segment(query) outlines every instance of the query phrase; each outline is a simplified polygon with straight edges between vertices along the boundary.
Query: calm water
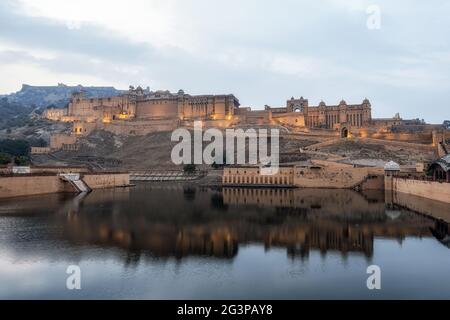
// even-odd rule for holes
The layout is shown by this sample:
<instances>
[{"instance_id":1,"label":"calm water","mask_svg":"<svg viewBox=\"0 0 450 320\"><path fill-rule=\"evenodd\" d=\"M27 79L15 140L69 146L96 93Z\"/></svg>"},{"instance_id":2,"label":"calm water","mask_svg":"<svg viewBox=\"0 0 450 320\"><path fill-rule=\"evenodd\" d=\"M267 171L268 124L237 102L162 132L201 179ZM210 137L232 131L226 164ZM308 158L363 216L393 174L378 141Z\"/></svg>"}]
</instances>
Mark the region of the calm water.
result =
<instances>
[{"instance_id":1,"label":"calm water","mask_svg":"<svg viewBox=\"0 0 450 320\"><path fill-rule=\"evenodd\" d=\"M0 298L61 298L65 299L82 298L265 298L450 298L450 249L445 245L448 235L433 220L406 210L387 210L382 193L363 194L342 190L306 190L234 189L216 190L178 186L153 186L148 184L129 189L96 191L83 198L62 194L0 201ZM66 267L77 264L81 269L81 290L66 290ZM373 263L381 267L381 290L368 290L366 268Z\"/></svg>"}]
</instances>

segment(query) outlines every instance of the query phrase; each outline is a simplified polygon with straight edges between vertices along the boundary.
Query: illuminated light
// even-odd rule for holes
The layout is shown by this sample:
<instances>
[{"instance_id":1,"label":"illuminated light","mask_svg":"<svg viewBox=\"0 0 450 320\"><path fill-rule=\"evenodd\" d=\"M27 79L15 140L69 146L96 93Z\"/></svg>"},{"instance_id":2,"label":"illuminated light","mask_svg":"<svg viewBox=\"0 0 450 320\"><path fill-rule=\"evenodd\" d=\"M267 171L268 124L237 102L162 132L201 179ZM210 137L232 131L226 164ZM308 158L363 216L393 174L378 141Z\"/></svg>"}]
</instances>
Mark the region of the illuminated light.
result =
<instances>
[{"instance_id":1,"label":"illuminated light","mask_svg":"<svg viewBox=\"0 0 450 320\"><path fill-rule=\"evenodd\" d=\"M105 123L111 123L111 119L106 117L102 119L102 122Z\"/></svg>"},{"instance_id":2,"label":"illuminated light","mask_svg":"<svg viewBox=\"0 0 450 320\"><path fill-rule=\"evenodd\" d=\"M124 112L119 114L116 116L120 119L128 119L131 117L126 113Z\"/></svg>"}]
</instances>

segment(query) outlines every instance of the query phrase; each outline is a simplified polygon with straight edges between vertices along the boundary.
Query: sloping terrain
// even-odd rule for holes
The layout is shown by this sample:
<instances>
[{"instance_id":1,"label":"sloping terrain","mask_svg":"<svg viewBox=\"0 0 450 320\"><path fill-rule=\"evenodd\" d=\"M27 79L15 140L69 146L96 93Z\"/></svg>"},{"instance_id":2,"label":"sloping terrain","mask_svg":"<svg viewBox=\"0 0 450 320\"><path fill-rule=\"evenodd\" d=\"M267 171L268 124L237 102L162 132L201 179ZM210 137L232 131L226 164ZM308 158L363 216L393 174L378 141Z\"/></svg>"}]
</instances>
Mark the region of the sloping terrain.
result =
<instances>
[{"instance_id":1,"label":"sloping terrain","mask_svg":"<svg viewBox=\"0 0 450 320\"><path fill-rule=\"evenodd\" d=\"M87 137L81 139L81 145L80 150L75 152L60 151L53 154L60 160L65 160L70 163L75 163L81 161L93 163L97 163L107 168L114 168L116 167L138 169L157 168L178 168L173 163L171 159L171 152L173 148L178 142L171 142L171 132L160 132L148 134L144 136L122 136L103 131L95 131ZM304 160L305 156L299 153L299 149L306 146L318 142L313 140L295 140L280 138L280 162L292 162Z\"/></svg>"},{"instance_id":2,"label":"sloping terrain","mask_svg":"<svg viewBox=\"0 0 450 320\"><path fill-rule=\"evenodd\" d=\"M379 165L384 162L392 160L402 165L413 165L417 162L429 161L435 158L434 150L430 149L426 151L422 150L419 151L414 144L402 143L398 145L392 142L380 140L376 141L373 139L369 141L359 140L348 140L344 139L335 142L334 144L322 147L318 147L316 151L344 156L347 160L343 162L359 164L366 164Z\"/></svg>"}]
</instances>

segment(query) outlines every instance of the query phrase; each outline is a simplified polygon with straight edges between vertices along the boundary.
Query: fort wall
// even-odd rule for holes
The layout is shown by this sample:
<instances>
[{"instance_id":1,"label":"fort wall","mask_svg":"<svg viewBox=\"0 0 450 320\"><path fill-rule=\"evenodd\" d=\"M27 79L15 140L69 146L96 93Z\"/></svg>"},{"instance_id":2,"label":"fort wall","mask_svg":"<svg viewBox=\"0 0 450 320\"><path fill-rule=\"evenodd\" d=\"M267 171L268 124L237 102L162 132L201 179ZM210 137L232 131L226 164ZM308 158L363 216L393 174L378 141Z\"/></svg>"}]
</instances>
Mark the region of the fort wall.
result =
<instances>
[{"instance_id":1,"label":"fort wall","mask_svg":"<svg viewBox=\"0 0 450 320\"><path fill-rule=\"evenodd\" d=\"M397 196L397 193L401 193L429 199L443 202L450 203L450 183L434 181L417 180L405 178L396 177L392 177L392 188L387 187L387 190L392 189L394 203Z\"/></svg>"},{"instance_id":2,"label":"fort wall","mask_svg":"<svg viewBox=\"0 0 450 320\"><path fill-rule=\"evenodd\" d=\"M398 192L395 192L392 198L390 198L391 204L395 204L423 214L428 215L434 218L438 219L442 219L450 223L450 202L438 201L421 197L415 195Z\"/></svg>"},{"instance_id":3,"label":"fort wall","mask_svg":"<svg viewBox=\"0 0 450 320\"><path fill-rule=\"evenodd\" d=\"M4 198L21 196L25 196L43 194L65 192L74 192L73 187L69 184L63 182L57 175L45 175L41 176L35 175L26 175L22 176L0 177L0 198Z\"/></svg>"},{"instance_id":4,"label":"fort wall","mask_svg":"<svg viewBox=\"0 0 450 320\"><path fill-rule=\"evenodd\" d=\"M272 175L263 175L260 168L256 167L233 167L224 169L223 182L224 186L260 186L283 187L318 188L334 188L338 189L353 188L357 187L366 190L376 189L382 190L384 186L384 172L382 168L355 168L351 165L324 163L320 164L316 161L318 163L304 166L292 166L280 167L277 173Z\"/></svg>"},{"instance_id":5,"label":"fort wall","mask_svg":"<svg viewBox=\"0 0 450 320\"><path fill-rule=\"evenodd\" d=\"M33 154L46 154L50 152L51 151L50 147L31 147L30 153Z\"/></svg>"},{"instance_id":6,"label":"fort wall","mask_svg":"<svg viewBox=\"0 0 450 320\"><path fill-rule=\"evenodd\" d=\"M335 166L319 167L321 166L313 167L315 166L306 168L297 167L295 171L294 184L299 187L308 188L354 188L360 186L364 187L364 183L366 189L378 188L382 189L383 185L379 184L379 180L374 181L367 185L367 181L371 179L376 179L377 176L383 175L383 170L376 168L364 168L342 167Z\"/></svg>"},{"instance_id":7,"label":"fort wall","mask_svg":"<svg viewBox=\"0 0 450 320\"><path fill-rule=\"evenodd\" d=\"M177 99L163 99L159 100L154 99L156 100L139 101L136 106L136 117L145 119L148 118L162 119L169 118L178 118L178 104Z\"/></svg>"},{"instance_id":8,"label":"fort wall","mask_svg":"<svg viewBox=\"0 0 450 320\"><path fill-rule=\"evenodd\" d=\"M379 139L393 141L399 141L415 143L426 144L432 144L432 132L420 132L410 133L404 132L400 133L396 133L385 131L381 131L374 128L352 128L351 132L354 137L366 138Z\"/></svg>"},{"instance_id":9,"label":"fort wall","mask_svg":"<svg viewBox=\"0 0 450 320\"><path fill-rule=\"evenodd\" d=\"M291 113L279 114L273 114L273 119L281 124L296 127L305 127L306 125L305 119L304 115L297 112L289 112Z\"/></svg>"},{"instance_id":10,"label":"fort wall","mask_svg":"<svg viewBox=\"0 0 450 320\"><path fill-rule=\"evenodd\" d=\"M62 134L52 134L50 137L50 149L55 150L61 149L64 145L71 144L75 144L77 141L77 137L72 135Z\"/></svg>"},{"instance_id":11,"label":"fort wall","mask_svg":"<svg viewBox=\"0 0 450 320\"><path fill-rule=\"evenodd\" d=\"M129 178L129 173L116 173L104 174L102 173L98 174L93 173L89 174L83 174L83 181L92 189L112 188L113 187L129 185L130 181Z\"/></svg>"},{"instance_id":12,"label":"fort wall","mask_svg":"<svg viewBox=\"0 0 450 320\"><path fill-rule=\"evenodd\" d=\"M22 175L6 176L0 177L0 198L4 198L54 193L67 192L75 192L71 184L62 180L60 177L55 174L31 174L29 175ZM82 178L91 189L97 189L121 186L129 184L129 173L106 173L99 174L89 173L83 175Z\"/></svg>"},{"instance_id":13,"label":"fort wall","mask_svg":"<svg viewBox=\"0 0 450 320\"><path fill-rule=\"evenodd\" d=\"M99 124L98 129L104 130L119 135L145 135L149 133L156 132L171 131L178 127L179 120L175 119L168 119L166 120L160 120L136 121L116 121L112 123L108 124Z\"/></svg>"}]
</instances>

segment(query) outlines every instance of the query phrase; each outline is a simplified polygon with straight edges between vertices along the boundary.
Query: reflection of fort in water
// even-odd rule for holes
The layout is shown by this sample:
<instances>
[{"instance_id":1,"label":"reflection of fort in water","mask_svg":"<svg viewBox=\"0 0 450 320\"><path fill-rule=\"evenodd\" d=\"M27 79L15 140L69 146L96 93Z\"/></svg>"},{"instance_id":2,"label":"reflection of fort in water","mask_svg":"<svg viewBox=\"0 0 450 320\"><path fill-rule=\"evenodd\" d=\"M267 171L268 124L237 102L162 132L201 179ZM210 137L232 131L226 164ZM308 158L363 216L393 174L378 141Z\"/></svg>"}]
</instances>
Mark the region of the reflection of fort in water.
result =
<instances>
[{"instance_id":1,"label":"reflection of fort in water","mask_svg":"<svg viewBox=\"0 0 450 320\"><path fill-rule=\"evenodd\" d=\"M224 189L220 192L202 188L174 189L154 188L145 191L138 188L129 194L108 200L105 194L94 192L86 198L80 211L67 219L64 236L74 243L120 247L130 252L148 254L155 257L170 257L205 256L232 258L237 254L239 245L254 243L264 244L265 248L285 248L290 257L306 257L311 250L317 250L324 254L329 251L336 251L344 255L348 253L360 253L368 257L372 256L374 237L397 239L400 243L406 236L431 237L430 229L435 225L432 220L405 210L394 212L386 209L382 194L363 195L350 190L278 189Z\"/></svg>"}]
</instances>

